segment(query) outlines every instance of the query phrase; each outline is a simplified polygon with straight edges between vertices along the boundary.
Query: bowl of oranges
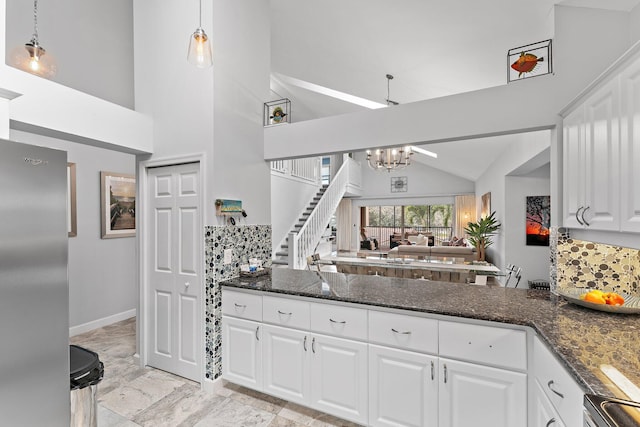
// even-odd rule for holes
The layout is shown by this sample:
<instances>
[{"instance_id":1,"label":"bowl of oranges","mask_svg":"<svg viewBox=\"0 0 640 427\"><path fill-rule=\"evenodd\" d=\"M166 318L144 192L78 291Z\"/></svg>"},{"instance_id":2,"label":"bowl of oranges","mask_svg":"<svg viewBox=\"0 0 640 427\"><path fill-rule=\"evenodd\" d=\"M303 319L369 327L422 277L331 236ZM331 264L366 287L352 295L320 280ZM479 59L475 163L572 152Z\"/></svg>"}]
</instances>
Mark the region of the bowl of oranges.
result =
<instances>
[{"instance_id":1,"label":"bowl of oranges","mask_svg":"<svg viewBox=\"0 0 640 427\"><path fill-rule=\"evenodd\" d=\"M567 289L558 289L558 294L565 298L568 302L596 310L615 313L640 313L640 297L628 295L628 294L589 288L571 288Z\"/></svg>"}]
</instances>

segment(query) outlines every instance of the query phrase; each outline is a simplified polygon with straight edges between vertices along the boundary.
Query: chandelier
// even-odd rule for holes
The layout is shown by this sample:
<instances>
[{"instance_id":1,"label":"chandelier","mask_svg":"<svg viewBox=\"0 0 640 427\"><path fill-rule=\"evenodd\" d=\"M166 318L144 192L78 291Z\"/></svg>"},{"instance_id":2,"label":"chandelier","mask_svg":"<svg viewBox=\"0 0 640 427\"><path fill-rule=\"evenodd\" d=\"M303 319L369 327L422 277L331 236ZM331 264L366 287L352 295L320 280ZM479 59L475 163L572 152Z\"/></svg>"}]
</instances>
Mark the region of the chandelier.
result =
<instances>
[{"instance_id":1,"label":"chandelier","mask_svg":"<svg viewBox=\"0 0 640 427\"><path fill-rule=\"evenodd\" d=\"M369 150L367 150L367 160L369 165L372 169L390 172L393 170L398 170L410 165L411 157L413 154L411 147L407 145L407 147L396 148L378 149L373 153Z\"/></svg>"}]
</instances>

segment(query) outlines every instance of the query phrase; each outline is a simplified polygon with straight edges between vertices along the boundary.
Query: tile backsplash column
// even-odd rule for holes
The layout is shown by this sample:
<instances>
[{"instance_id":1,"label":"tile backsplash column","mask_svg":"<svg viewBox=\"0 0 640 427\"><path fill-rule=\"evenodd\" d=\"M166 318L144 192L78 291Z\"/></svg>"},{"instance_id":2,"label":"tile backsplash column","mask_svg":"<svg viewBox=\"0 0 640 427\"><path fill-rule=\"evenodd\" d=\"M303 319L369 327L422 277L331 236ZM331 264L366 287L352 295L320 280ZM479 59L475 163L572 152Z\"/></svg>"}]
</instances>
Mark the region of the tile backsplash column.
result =
<instances>
[{"instance_id":1,"label":"tile backsplash column","mask_svg":"<svg viewBox=\"0 0 640 427\"><path fill-rule=\"evenodd\" d=\"M551 279L552 289L560 289L580 287L587 287L620 292L640 296L640 250L574 239L569 236L565 229L551 230L552 260ZM555 243L556 249L552 250Z\"/></svg>"},{"instance_id":2,"label":"tile backsplash column","mask_svg":"<svg viewBox=\"0 0 640 427\"><path fill-rule=\"evenodd\" d=\"M264 261L264 267L271 267L272 241L271 235L272 230L270 225L249 225L245 226L205 226L205 275L206 279L205 304L205 337L206 359L206 378L212 380L218 378L221 374L221 302L220 281L239 276L241 264L247 264L250 258L256 258ZM224 264L224 249L231 249L232 253L231 263Z\"/></svg>"}]
</instances>

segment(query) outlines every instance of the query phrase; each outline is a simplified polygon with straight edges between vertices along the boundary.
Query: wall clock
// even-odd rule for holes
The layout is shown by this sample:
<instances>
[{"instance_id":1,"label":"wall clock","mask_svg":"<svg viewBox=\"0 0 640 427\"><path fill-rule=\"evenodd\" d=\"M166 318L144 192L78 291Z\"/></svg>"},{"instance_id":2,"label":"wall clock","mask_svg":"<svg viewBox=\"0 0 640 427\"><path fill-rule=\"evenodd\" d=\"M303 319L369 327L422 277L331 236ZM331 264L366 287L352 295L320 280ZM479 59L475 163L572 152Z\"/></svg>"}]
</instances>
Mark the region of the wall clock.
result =
<instances>
[{"instance_id":1,"label":"wall clock","mask_svg":"<svg viewBox=\"0 0 640 427\"><path fill-rule=\"evenodd\" d=\"M408 179L405 175L404 177L391 177L391 192L407 192L408 188Z\"/></svg>"}]
</instances>

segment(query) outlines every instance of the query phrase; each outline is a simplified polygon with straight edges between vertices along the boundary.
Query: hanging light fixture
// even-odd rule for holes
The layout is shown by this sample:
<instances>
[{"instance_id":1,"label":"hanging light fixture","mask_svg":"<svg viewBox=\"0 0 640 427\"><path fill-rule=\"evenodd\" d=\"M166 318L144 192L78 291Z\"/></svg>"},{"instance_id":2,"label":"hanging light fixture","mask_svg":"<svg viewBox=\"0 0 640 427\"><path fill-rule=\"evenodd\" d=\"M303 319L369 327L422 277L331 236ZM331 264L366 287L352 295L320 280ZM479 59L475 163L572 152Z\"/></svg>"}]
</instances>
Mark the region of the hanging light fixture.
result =
<instances>
[{"instance_id":1,"label":"hanging light fixture","mask_svg":"<svg viewBox=\"0 0 640 427\"><path fill-rule=\"evenodd\" d=\"M57 67L55 59L50 54L46 54L45 49L39 44L38 33L37 10L38 0L34 0L34 6L33 10L34 16L34 31L31 40L23 46L18 47L13 51L12 58L12 64L17 68L42 77L49 78L53 77L57 71Z\"/></svg>"},{"instance_id":2,"label":"hanging light fixture","mask_svg":"<svg viewBox=\"0 0 640 427\"><path fill-rule=\"evenodd\" d=\"M369 165L372 169L390 172L393 170L401 169L410 165L413 153L411 145L406 147L396 148L378 149L373 153L369 150L367 150L367 160ZM387 97L386 101L388 106L393 105L398 105L398 102L391 100L389 91L390 89L390 82L394 77L390 74L386 74L388 84L387 87Z\"/></svg>"},{"instance_id":3,"label":"hanging light fixture","mask_svg":"<svg viewBox=\"0 0 640 427\"><path fill-rule=\"evenodd\" d=\"M399 148L376 149L374 153L367 149L367 160L369 165L372 169L390 172L393 170L398 170L410 165L413 152L410 146Z\"/></svg>"},{"instance_id":4,"label":"hanging light fixture","mask_svg":"<svg viewBox=\"0 0 640 427\"><path fill-rule=\"evenodd\" d=\"M208 37L202 27L202 0L199 0L199 26L195 31L190 38L187 61L199 68L207 68L213 66L211 43Z\"/></svg>"}]
</instances>

